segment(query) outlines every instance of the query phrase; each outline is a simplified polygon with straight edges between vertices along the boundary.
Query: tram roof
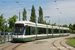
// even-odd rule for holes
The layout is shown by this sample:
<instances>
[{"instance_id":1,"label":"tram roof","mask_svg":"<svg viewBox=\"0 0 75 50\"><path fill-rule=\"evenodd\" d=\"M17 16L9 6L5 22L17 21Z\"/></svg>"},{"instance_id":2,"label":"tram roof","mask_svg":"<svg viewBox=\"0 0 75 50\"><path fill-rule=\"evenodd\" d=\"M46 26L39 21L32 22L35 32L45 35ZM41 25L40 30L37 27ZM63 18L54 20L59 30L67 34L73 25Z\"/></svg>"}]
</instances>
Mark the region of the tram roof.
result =
<instances>
[{"instance_id":1,"label":"tram roof","mask_svg":"<svg viewBox=\"0 0 75 50\"><path fill-rule=\"evenodd\" d=\"M37 23L35 23L28 21L19 21L15 22L15 24L20 23L26 25L35 26L36 24ZM37 24L37 27L47 27L48 26L48 28L52 28L52 26L51 25L47 25L38 23ZM64 29L69 30L69 28L64 27L60 27L60 29ZM59 29L59 27L57 26L53 26L54 29Z\"/></svg>"}]
</instances>

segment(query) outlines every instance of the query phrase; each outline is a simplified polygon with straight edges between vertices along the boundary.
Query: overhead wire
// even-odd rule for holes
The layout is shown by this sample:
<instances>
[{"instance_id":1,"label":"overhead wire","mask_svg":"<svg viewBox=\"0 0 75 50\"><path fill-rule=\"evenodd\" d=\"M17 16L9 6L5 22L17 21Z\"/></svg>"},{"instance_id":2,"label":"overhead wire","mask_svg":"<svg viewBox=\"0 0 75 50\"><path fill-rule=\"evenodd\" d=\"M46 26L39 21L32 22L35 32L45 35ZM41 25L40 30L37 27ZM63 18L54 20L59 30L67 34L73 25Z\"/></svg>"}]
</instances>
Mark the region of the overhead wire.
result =
<instances>
[{"instance_id":1,"label":"overhead wire","mask_svg":"<svg viewBox=\"0 0 75 50\"><path fill-rule=\"evenodd\" d=\"M58 7L56 1L57 3L57 0L53 1L55 2L56 8L59 12L61 14L67 17L71 18L71 17L67 15L62 13Z\"/></svg>"},{"instance_id":2,"label":"overhead wire","mask_svg":"<svg viewBox=\"0 0 75 50\"><path fill-rule=\"evenodd\" d=\"M20 1L15 0L16 2L17 3L24 8L24 6L23 5L18 2ZM29 11L32 9L25 8Z\"/></svg>"},{"instance_id":3,"label":"overhead wire","mask_svg":"<svg viewBox=\"0 0 75 50\"><path fill-rule=\"evenodd\" d=\"M20 4L17 0L15 0L17 4L18 3L20 6L24 7L24 6Z\"/></svg>"},{"instance_id":4,"label":"overhead wire","mask_svg":"<svg viewBox=\"0 0 75 50\"><path fill-rule=\"evenodd\" d=\"M63 15L71 19L73 19L69 16L65 14L64 14L60 11L60 9L58 8L58 6L56 2L57 2L57 0L54 1L56 6L56 8L59 12L61 15ZM59 18L59 17L58 17ZM60 19L59 20L60 20ZM74 21L74 20L73 20ZM59 23L59 22L58 23Z\"/></svg>"},{"instance_id":5,"label":"overhead wire","mask_svg":"<svg viewBox=\"0 0 75 50\"><path fill-rule=\"evenodd\" d=\"M16 2L6 1L0 1L0 3L14 3Z\"/></svg>"},{"instance_id":6,"label":"overhead wire","mask_svg":"<svg viewBox=\"0 0 75 50\"><path fill-rule=\"evenodd\" d=\"M58 7L56 1L58 0L53 1L55 2L56 8L60 13L61 15L62 11L61 13Z\"/></svg>"}]
</instances>

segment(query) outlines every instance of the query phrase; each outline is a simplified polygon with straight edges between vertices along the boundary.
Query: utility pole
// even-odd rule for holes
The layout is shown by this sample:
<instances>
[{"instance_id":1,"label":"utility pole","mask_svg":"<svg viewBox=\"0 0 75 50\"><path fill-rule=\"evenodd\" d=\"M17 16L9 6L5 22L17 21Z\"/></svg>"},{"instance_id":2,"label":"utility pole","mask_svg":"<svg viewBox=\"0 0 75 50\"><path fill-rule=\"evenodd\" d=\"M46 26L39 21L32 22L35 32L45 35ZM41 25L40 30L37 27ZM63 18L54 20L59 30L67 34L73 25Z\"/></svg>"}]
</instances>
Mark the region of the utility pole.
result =
<instances>
[{"instance_id":1,"label":"utility pole","mask_svg":"<svg viewBox=\"0 0 75 50\"><path fill-rule=\"evenodd\" d=\"M5 35L5 18L4 20L4 37Z\"/></svg>"},{"instance_id":2,"label":"utility pole","mask_svg":"<svg viewBox=\"0 0 75 50\"><path fill-rule=\"evenodd\" d=\"M35 27L36 33L35 31L36 35L36 40L37 38L37 17L36 20L36 25L35 23L36 27L35 25L36 29Z\"/></svg>"},{"instance_id":3,"label":"utility pole","mask_svg":"<svg viewBox=\"0 0 75 50\"><path fill-rule=\"evenodd\" d=\"M62 37L63 35L63 26L62 28Z\"/></svg>"},{"instance_id":4,"label":"utility pole","mask_svg":"<svg viewBox=\"0 0 75 50\"><path fill-rule=\"evenodd\" d=\"M49 19L49 23L50 25L50 21Z\"/></svg>"},{"instance_id":5,"label":"utility pole","mask_svg":"<svg viewBox=\"0 0 75 50\"><path fill-rule=\"evenodd\" d=\"M47 29L46 33L47 31L47 38L48 36L48 25L46 23ZM45 18L48 18L46 20L51 17L49 16L45 16Z\"/></svg>"},{"instance_id":6,"label":"utility pole","mask_svg":"<svg viewBox=\"0 0 75 50\"><path fill-rule=\"evenodd\" d=\"M53 37L53 32L54 34L53 29L53 23L52 26L52 39Z\"/></svg>"},{"instance_id":7,"label":"utility pole","mask_svg":"<svg viewBox=\"0 0 75 50\"><path fill-rule=\"evenodd\" d=\"M20 20L20 11L19 13L19 22Z\"/></svg>"},{"instance_id":8,"label":"utility pole","mask_svg":"<svg viewBox=\"0 0 75 50\"><path fill-rule=\"evenodd\" d=\"M5 18L4 20L4 41L6 41L6 40L5 37L6 39L5 34Z\"/></svg>"},{"instance_id":9,"label":"utility pole","mask_svg":"<svg viewBox=\"0 0 75 50\"><path fill-rule=\"evenodd\" d=\"M61 36L60 33L60 18L58 18L58 22L59 28L59 36Z\"/></svg>"}]
</instances>

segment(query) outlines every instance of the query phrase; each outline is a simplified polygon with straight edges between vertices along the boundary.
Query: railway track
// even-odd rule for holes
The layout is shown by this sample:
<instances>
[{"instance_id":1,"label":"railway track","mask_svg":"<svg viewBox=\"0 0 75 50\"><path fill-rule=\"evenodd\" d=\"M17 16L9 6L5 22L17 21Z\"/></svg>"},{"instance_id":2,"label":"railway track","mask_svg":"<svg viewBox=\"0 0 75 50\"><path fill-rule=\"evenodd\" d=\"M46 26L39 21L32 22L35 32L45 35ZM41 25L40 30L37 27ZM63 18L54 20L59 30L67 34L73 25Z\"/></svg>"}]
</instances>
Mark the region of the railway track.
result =
<instances>
[{"instance_id":1,"label":"railway track","mask_svg":"<svg viewBox=\"0 0 75 50\"><path fill-rule=\"evenodd\" d=\"M53 46L59 50L60 50L54 43L58 40L56 40L52 43L53 45Z\"/></svg>"},{"instance_id":2,"label":"railway track","mask_svg":"<svg viewBox=\"0 0 75 50\"><path fill-rule=\"evenodd\" d=\"M1 50L4 50L9 47L15 44L11 44L9 45L8 45L2 48Z\"/></svg>"},{"instance_id":3,"label":"railway track","mask_svg":"<svg viewBox=\"0 0 75 50\"><path fill-rule=\"evenodd\" d=\"M61 44L62 40L56 40L53 42L53 46L57 48L59 50L70 50Z\"/></svg>"},{"instance_id":4,"label":"railway track","mask_svg":"<svg viewBox=\"0 0 75 50\"><path fill-rule=\"evenodd\" d=\"M11 42L8 42L5 44L0 45L0 47L2 47L10 43Z\"/></svg>"},{"instance_id":5,"label":"railway track","mask_svg":"<svg viewBox=\"0 0 75 50\"><path fill-rule=\"evenodd\" d=\"M54 39L54 40L51 40L50 41L48 40L48 42L51 42L51 45L49 47L47 43L43 43L42 42L40 43L40 41L37 41L36 43L35 42L30 42L29 43L27 42L27 43L11 43L11 42L6 43L5 45L4 44L3 45L0 45L0 50L18 50L18 49L20 50L22 49L25 50L26 49L32 50L35 47L35 50L37 47L40 46L39 49L42 49L42 47L41 46L43 46L44 48L46 47L47 48L50 47L51 46L51 47L53 47L53 48L51 48L52 50L75 50L75 48L71 48L71 46L67 45L65 42L66 42L66 39L70 39L70 38L73 38L74 36L72 37L72 36L71 37L62 37L62 38ZM43 40L44 42L47 41L46 39L45 41ZM45 46L47 45L48 47ZM24 44L22 45L22 44ZM39 44L41 44L39 45ZM46 44L46 45L45 45ZM65 45L64 44L65 44ZM51 45L52 45L52 46ZM70 48L69 47L70 47ZM50 49L49 49L50 50Z\"/></svg>"},{"instance_id":6,"label":"railway track","mask_svg":"<svg viewBox=\"0 0 75 50\"><path fill-rule=\"evenodd\" d=\"M72 50L61 43L63 42L61 41L66 41L64 40L66 39L62 40L59 42L61 45L69 50Z\"/></svg>"},{"instance_id":7,"label":"railway track","mask_svg":"<svg viewBox=\"0 0 75 50\"><path fill-rule=\"evenodd\" d=\"M19 46L24 43L8 43L5 45L0 46L0 50L14 50Z\"/></svg>"},{"instance_id":8,"label":"railway track","mask_svg":"<svg viewBox=\"0 0 75 50\"><path fill-rule=\"evenodd\" d=\"M7 44L0 45L0 50L2 50L7 47L12 45L12 43L5 43Z\"/></svg>"},{"instance_id":9,"label":"railway track","mask_svg":"<svg viewBox=\"0 0 75 50\"><path fill-rule=\"evenodd\" d=\"M16 46L11 50L15 50L18 46L23 45L21 44L20 44Z\"/></svg>"},{"instance_id":10,"label":"railway track","mask_svg":"<svg viewBox=\"0 0 75 50\"><path fill-rule=\"evenodd\" d=\"M59 50L75 50L75 48L68 45L66 43L66 38L64 39L60 40L62 39L56 40L52 43L54 47L58 49ZM68 37L67 39L70 38L71 38L73 37ZM65 44L65 45L64 46L64 44Z\"/></svg>"}]
</instances>

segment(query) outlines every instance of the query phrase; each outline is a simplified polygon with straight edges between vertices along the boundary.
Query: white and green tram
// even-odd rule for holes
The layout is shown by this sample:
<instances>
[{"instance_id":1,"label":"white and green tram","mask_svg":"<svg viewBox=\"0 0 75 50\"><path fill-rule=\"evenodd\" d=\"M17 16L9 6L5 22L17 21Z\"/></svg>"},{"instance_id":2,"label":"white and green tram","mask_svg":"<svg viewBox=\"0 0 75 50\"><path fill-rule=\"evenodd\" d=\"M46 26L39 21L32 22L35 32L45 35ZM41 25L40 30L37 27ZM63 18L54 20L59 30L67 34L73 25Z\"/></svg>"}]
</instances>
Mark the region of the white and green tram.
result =
<instances>
[{"instance_id":1,"label":"white and green tram","mask_svg":"<svg viewBox=\"0 0 75 50\"><path fill-rule=\"evenodd\" d=\"M13 41L32 41L37 39L50 38L59 37L63 36L67 36L71 33L69 33L69 28L62 27L54 26L53 26L41 24L36 23L38 24L32 22L26 21L19 21L15 23L15 27L13 37Z\"/></svg>"}]
</instances>

